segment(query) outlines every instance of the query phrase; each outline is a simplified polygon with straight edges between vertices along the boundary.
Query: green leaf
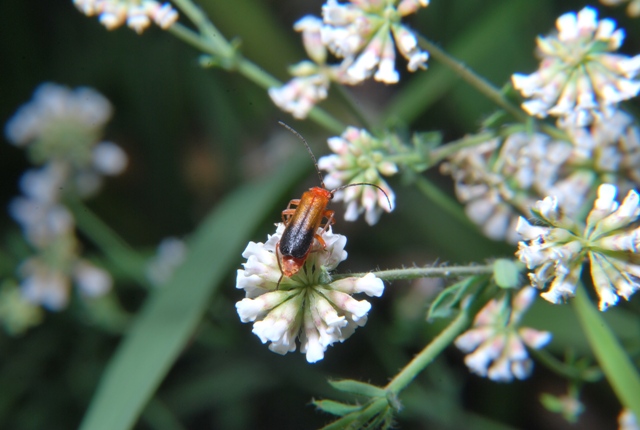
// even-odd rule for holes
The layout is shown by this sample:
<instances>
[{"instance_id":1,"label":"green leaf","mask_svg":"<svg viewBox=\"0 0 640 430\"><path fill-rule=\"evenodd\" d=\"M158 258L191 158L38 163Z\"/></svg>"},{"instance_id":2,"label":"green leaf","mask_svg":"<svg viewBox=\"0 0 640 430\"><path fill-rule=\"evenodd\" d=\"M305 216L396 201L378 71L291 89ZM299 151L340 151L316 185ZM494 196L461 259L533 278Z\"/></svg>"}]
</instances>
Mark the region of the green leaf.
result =
<instances>
[{"instance_id":1,"label":"green leaf","mask_svg":"<svg viewBox=\"0 0 640 430\"><path fill-rule=\"evenodd\" d=\"M478 277L469 277L444 289L436 298L433 302L428 312L427 317L428 320L451 317L454 313L454 309L459 305L461 299L466 296L477 283Z\"/></svg>"},{"instance_id":2,"label":"green leaf","mask_svg":"<svg viewBox=\"0 0 640 430\"><path fill-rule=\"evenodd\" d=\"M359 410L362 408L362 405L352 405L334 401L332 400L321 400L317 401L313 401L313 404L319 409L325 412L341 417Z\"/></svg>"},{"instance_id":3,"label":"green leaf","mask_svg":"<svg viewBox=\"0 0 640 430\"><path fill-rule=\"evenodd\" d=\"M322 428L322 430L354 429L367 428L376 428L374 427L369 427L366 425L376 418L382 412L390 413L390 409L385 399L379 399L374 401L373 401L367 405L363 405L360 409L346 415Z\"/></svg>"},{"instance_id":4,"label":"green leaf","mask_svg":"<svg viewBox=\"0 0 640 430\"><path fill-rule=\"evenodd\" d=\"M132 326L108 365L80 428L84 430L118 430L131 428L177 357L187 344L207 307L211 297L231 269L239 264L241 251L248 241L250 233L272 207L276 196L297 178L309 166L300 159L294 160L270 178L259 183L241 187L216 207L213 211L201 224L189 242L189 254L182 266L176 271L172 280L148 298Z\"/></svg>"},{"instance_id":5,"label":"green leaf","mask_svg":"<svg viewBox=\"0 0 640 430\"><path fill-rule=\"evenodd\" d=\"M386 391L382 388L369 384L358 381L352 380L342 380L338 381L329 381L329 384L334 388L340 391L359 395L369 397L377 397L386 398Z\"/></svg>"},{"instance_id":6,"label":"green leaf","mask_svg":"<svg viewBox=\"0 0 640 430\"><path fill-rule=\"evenodd\" d=\"M584 411L584 407L577 398L570 398L566 396L559 397L548 393L543 393L540 397L541 404L550 412L561 414L565 420L571 423L577 422L580 414Z\"/></svg>"},{"instance_id":7,"label":"green leaf","mask_svg":"<svg viewBox=\"0 0 640 430\"><path fill-rule=\"evenodd\" d=\"M591 302L584 288L579 286L576 296L572 302L574 308L578 316L581 325L597 360L616 394L623 405L632 410L636 417L640 417L640 376L636 368L608 325L600 313Z\"/></svg>"},{"instance_id":8,"label":"green leaf","mask_svg":"<svg viewBox=\"0 0 640 430\"><path fill-rule=\"evenodd\" d=\"M494 279L497 285L502 288L516 288L521 285L520 272L520 268L518 264L512 260L508 259L499 259L494 262Z\"/></svg>"}]
</instances>

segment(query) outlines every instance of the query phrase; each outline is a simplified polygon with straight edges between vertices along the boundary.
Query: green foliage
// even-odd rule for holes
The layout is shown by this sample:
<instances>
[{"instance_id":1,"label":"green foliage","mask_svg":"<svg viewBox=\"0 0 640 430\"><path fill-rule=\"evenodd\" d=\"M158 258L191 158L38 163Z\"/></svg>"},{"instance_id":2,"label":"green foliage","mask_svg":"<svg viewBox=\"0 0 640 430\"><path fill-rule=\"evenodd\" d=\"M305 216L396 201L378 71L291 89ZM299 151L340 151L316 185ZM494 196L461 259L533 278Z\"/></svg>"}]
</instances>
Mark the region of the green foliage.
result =
<instances>
[{"instance_id":1,"label":"green foliage","mask_svg":"<svg viewBox=\"0 0 640 430\"><path fill-rule=\"evenodd\" d=\"M428 71L412 74L402 71L398 87L369 82L340 90L334 87L303 124L274 107L265 90L288 79L287 67L306 57L292 24L306 13L321 14L305 2L217 1L174 0L174 6L191 8L169 32L151 27L140 36L125 27L108 32L97 20L78 13L71 0L31 3L11 0L0 2L0 13L7 22L0 30L0 52L5 63L0 117L3 125L42 81L95 87L112 102L116 114L103 137L121 144L130 158L124 175L106 180L103 193L87 202L68 197L64 202L75 218L83 256L112 273L113 292L95 301L73 292L67 309L56 313L16 301L22 264L34 251L5 210L0 213L0 314L7 335L0 336L0 428L26 430L79 428L83 430L311 428L340 429L379 428L419 428L484 430L541 427L552 421L557 428L574 428L556 415L581 426L587 414L612 425L622 404L640 416L640 334L638 297L600 314L583 288L568 307L537 301L522 322L525 326L553 332L550 347L532 354L537 366L530 383L495 384L471 374L452 342L470 326L477 311L496 294L508 294L526 283L524 268L513 260L514 246L486 239L452 194L450 179L436 175L439 164L455 151L506 133L511 126L534 133L552 123L517 116L460 77L462 72L431 56ZM349 258L335 279L357 272L400 266L385 279L385 296L373 302L368 324L345 343L330 348L322 362L308 365L302 354L274 355L239 321L234 305L244 294L233 286L247 242L264 242L288 201L318 182L302 144L279 133L278 118L292 125L306 137L318 158L328 153L326 138L341 134L346 126L370 127L373 135L388 137L395 146L400 179L390 178L398 207L373 227L344 221L341 204L331 204L336 213L335 231L347 235ZM534 37L550 30L556 17L570 6L552 0L493 2L435 0L409 24L488 85L494 85L503 102L518 109L519 97L508 82L511 73L534 71ZM166 284L155 287L146 276L147 264L158 241L170 235L186 236L188 256ZM20 175L29 167L26 153L4 141L0 150L0 200L4 209L17 194ZM560 381L569 380L570 396L540 395L540 388ZM640 25L607 8L621 22L630 40L640 40ZM445 273L457 264L468 264L465 274ZM590 406L585 415L568 398ZM483 271L472 271L489 258L494 262ZM223 56L211 46L222 47L231 54ZM445 278L444 285L425 278ZM585 2L570 2L575 11Z\"/></svg>"}]
</instances>

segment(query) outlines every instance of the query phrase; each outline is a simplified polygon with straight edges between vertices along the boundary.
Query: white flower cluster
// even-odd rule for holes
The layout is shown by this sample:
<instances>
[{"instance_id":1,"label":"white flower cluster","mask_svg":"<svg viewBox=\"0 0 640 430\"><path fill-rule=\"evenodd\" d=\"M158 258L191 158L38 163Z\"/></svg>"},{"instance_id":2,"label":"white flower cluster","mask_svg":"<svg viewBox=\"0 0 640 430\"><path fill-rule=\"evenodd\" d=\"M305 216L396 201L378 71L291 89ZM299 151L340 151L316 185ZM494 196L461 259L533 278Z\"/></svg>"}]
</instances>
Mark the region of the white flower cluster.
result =
<instances>
[{"instance_id":1,"label":"white flower cluster","mask_svg":"<svg viewBox=\"0 0 640 430\"><path fill-rule=\"evenodd\" d=\"M76 7L84 14L88 16L93 16L98 15L100 23L104 25L108 30L112 30L123 25L126 21L127 26L140 34L153 22L161 28L166 30L174 24L178 18L178 14L176 10L171 7L170 3L161 4L153 0L72 0Z\"/></svg>"},{"instance_id":2,"label":"white flower cluster","mask_svg":"<svg viewBox=\"0 0 640 430\"><path fill-rule=\"evenodd\" d=\"M147 278L156 286L160 286L170 280L176 270L186 258L188 251L187 246L184 241L175 237L167 237L161 241L157 248L157 252L155 256L151 258L147 264L146 273Z\"/></svg>"},{"instance_id":3,"label":"white flower cluster","mask_svg":"<svg viewBox=\"0 0 640 430\"><path fill-rule=\"evenodd\" d=\"M401 23L402 17L416 12L419 8L428 6L429 0L403 0L399 1L365 0L339 3L335 0L328 0L322 9L323 19L307 15L294 24L294 29L302 33L303 44L311 61L304 61L292 67L290 71L295 78L280 88L270 88L269 94L276 105L297 118L305 118L314 105L327 97L329 85L333 81L348 85L355 85L373 76L375 80L389 84L398 83L399 75L395 68L396 48L408 61L407 69L412 72L426 68L428 54L419 48L417 39L413 32ZM334 65L327 64L328 50L342 61Z\"/></svg>"},{"instance_id":4,"label":"white flower cluster","mask_svg":"<svg viewBox=\"0 0 640 430\"><path fill-rule=\"evenodd\" d=\"M597 20L597 10L586 6L577 14L573 12L562 15L556 22L557 34L538 38L537 43L542 60L539 70L530 75L514 74L512 78L514 87L529 99L521 105L529 114L541 117L551 115L559 118L559 124L571 126L584 126L590 124L595 118L610 116L620 102L635 97L640 91L640 80L636 79L640 69L640 55L630 57L616 53L624 38L624 31L616 28L616 23L609 19Z\"/></svg>"},{"instance_id":5,"label":"white flower cluster","mask_svg":"<svg viewBox=\"0 0 640 430\"><path fill-rule=\"evenodd\" d=\"M112 281L108 273L80 257L78 240L75 235L75 219L63 203L63 192L85 197L97 191L103 174L114 175L119 173L126 167L127 155L116 145L110 142L98 142L103 127L111 115L111 105L102 95L88 88L80 88L74 91L64 87L49 83L41 85L36 91L33 100L19 109L6 125L5 133L9 141L28 150L33 163L44 164L41 168L27 170L21 178L20 185L23 195L13 199L9 208L10 214L22 227L26 238L37 253L23 262L20 271L22 277L21 290L24 298L31 303L40 304L51 310L59 310L66 306L72 279L84 295L90 297L102 295L110 289Z\"/></svg>"},{"instance_id":6,"label":"white flower cluster","mask_svg":"<svg viewBox=\"0 0 640 430\"><path fill-rule=\"evenodd\" d=\"M515 244L520 239L515 230L519 215L527 215L536 201L548 195L556 195L565 215L572 216L578 213L587 199L592 188L599 183L613 183L624 192L631 190L640 182L640 131L629 114L616 110L608 120L597 119L588 127L573 127L566 130L570 141L555 140L542 133L515 132L502 139L496 138L479 145L459 151L441 166L441 172L453 176L457 198L465 204L465 210L470 219L480 226L486 235L495 240L505 240Z\"/></svg>"},{"instance_id":7,"label":"white flower cluster","mask_svg":"<svg viewBox=\"0 0 640 430\"><path fill-rule=\"evenodd\" d=\"M340 137L333 137L328 140L329 147L336 154L320 157L318 164L319 168L328 172L324 179L326 186L332 189L348 184L365 183L373 184L380 187L384 193L377 188L365 185L348 187L335 193L334 197L335 201L344 200L347 205L345 220L355 221L361 213L365 212L365 219L370 226L378 221L383 210L389 212L393 210L395 203L395 194L381 175L388 176L394 175L398 170L396 164L387 160L389 149L386 143L370 135L366 130L353 127L348 127Z\"/></svg>"},{"instance_id":8,"label":"white flower cluster","mask_svg":"<svg viewBox=\"0 0 640 430\"><path fill-rule=\"evenodd\" d=\"M348 257L344 248L347 237L319 229L317 234L321 234L327 247L316 246L310 253L302 269L290 278L285 277L278 283L282 275L275 251L285 227L281 224L265 244L250 242L242 255L248 260L238 272L236 288L245 290L247 297L235 304L242 322L253 322L253 331L263 343L270 342L269 350L283 355L296 349L296 337L300 342L300 351L306 354L307 361L311 363L321 360L328 346L336 342L342 342L353 334L356 328L365 324L371 304L365 300L358 301L350 296L357 293L380 297L384 289L383 282L372 274L359 278L351 277L332 281L328 273Z\"/></svg>"},{"instance_id":9,"label":"white flower cluster","mask_svg":"<svg viewBox=\"0 0 640 430\"><path fill-rule=\"evenodd\" d=\"M599 306L601 312L618 302L619 296L629 300L630 296L640 288L640 255L637 251L640 244L640 229L636 223L640 212L640 198L635 191L630 191L620 206L615 200L617 190L615 186L608 184L599 186L597 199L587 218L586 225L581 225L562 214L556 197L547 197L537 203L532 211L536 217L544 226L532 225L524 218L520 218L517 230L525 240L519 243L519 249L516 254L533 272L528 275L532 285L546 291L540 295L551 303L558 303L575 294L576 285L580 278L585 258L589 259L593 285L600 299Z\"/></svg>"},{"instance_id":10,"label":"white flower cluster","mask_svg":"<svg viewBox=\"0 0 640 430\"><path fill-rule=\"evenodd\" d=\"M455 340L455 344L459 349L468 354L465 358L465 363L472 372L495 381L510 382L514 377L522 380L529 376L533 367L533 362L528 356L525 345L533 349L540 349L549 343L551 339L551 333L520 326L520 320L535 298L535 289L527 287L522 290L510 301L505 298L491 300L477 315L474 321L473 327L461 335Z\"/></svg>"}]
</instances>

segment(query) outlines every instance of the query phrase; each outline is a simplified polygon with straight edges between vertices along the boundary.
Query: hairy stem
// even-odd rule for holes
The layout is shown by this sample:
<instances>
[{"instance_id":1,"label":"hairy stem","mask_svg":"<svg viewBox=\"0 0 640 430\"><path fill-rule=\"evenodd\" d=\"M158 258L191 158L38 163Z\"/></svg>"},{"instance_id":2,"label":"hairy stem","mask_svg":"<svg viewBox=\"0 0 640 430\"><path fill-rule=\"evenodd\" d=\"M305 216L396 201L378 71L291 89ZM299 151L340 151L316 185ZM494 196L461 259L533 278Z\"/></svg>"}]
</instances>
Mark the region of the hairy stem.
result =
<instances>
[{"instance_id":1,"label":"hairy stem","mask_svg":"<svg viewBox=\"0 0 640 430\"><path fill-rule=\"evenodd\" d=\"M385 389L393 393L397 394L409 385L416 377L421 372L463 332L469 327L476 313L484 303L484 300L478 300L480 295L475 295L471 308L463 308L458 316L435 338L398 373L387 385Z\"/></svg>"},{"instance_id":2,"label":"hairy stem","mask_svg":"<svg viewBox=\"0 0 640 430\"><path fill-rule=\"evenodd\" d=\"M463 266L441 267L407 268L368 272L373 274L378 278L389 281L396 280L426 278L450 278L488 274L492 274L494 270L493 264L475 265ZM350 277L363 277L368 273L351 273L349 274L339 274L333 275L333 279L340 279Z\"/></svg>"},{"instance_id":3,"label":"hairy stem","mask_svg":"<svg viewBox=\"0 0 640 430\"><path fill-rule=\"evenodd\" d=\"M201 9L196 6L189 0L178 0L174 2L194 24L199 29L197 33L178 23L171 26L169 32L188 44L220 61L218 65L229 70L235 70L254 83L265 89L283 86L281 82L254 63L243 57L232 44L227 41L224 37L208 19ZM341 133L346 126L336 118L324 110L316 106L310 111L308 118L330 131L336 133Z\"/></svg>"}]
</instances>

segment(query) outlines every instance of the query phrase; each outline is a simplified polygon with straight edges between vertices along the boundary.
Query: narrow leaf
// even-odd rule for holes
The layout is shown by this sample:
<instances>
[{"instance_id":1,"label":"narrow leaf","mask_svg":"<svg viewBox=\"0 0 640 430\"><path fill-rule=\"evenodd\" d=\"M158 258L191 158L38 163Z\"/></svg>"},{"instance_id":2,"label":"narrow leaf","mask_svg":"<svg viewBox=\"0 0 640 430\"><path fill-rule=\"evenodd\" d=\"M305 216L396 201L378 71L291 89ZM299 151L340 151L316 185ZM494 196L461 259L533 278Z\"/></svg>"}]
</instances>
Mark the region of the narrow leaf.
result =
<instances>
[{"instance_id":1,"label":"narrow leaf","mask_svg":"<svg viewBox=\"0 0 640 430\"><path fill-rule=\"evenodd\" d=\"M308 165L297 158L268 180L240 188L218 206L202 223L189 242L189 254L182 266L176 271L172 280L150 296L107 367L93 399L81 425L82 430L118 430L131 428L175 360L186 345L207 307L212 294L220 285L221 280L241 261L240 253L248 240L248 236L255 226L273 206L274 197L295 180Z\"/></svg>"},{"instance_id":2,"label":"narrow leaf","mask_svg":"<svg viewBox=\"0 0 640 430\"><path fill-rule=\"evenodd\" d=\"M386 391L382 388L369 384L358 381L352 380L342 380L338 381L329 381L329 384L336 389L340 391L359 395L369 397L379 397L386 398Z\"/></svg>"},{"instance_id":3,"label":"narrow leaf","mask_svg":"<svg viewBox=\"0 0 640 430\"><path fill-rule=\"evenodd\" d=\"M357 411L363 407L360 405L352 405L338 402L331 400L320 400L318 401L313 401L313 404L319 409L330 414L342 417L348 414Z\"/></svg>"},{"instance_id":4,"label":"narrow leaf","mask_svg":"<svg viewBox=\"0 0 640 430\"><path fill-rule=\"evenodd\" d=\"M430 307L427 317L428 320L439 318L447 318L452 316L455 308L459 305L460 300L467 294L477 279L476 277L469 277L444 289L436 298Z\"/></svg>"},{"instance_id":5,"label":"narrow leaf","mask_svg":"<svg viewBox=\"0 0 640 430\"><path fill-rule=\"evenodd\" d=\"M597 360L616 394L623 405L632 410L636 417L640 417L640 377L638 371L606 322L600 313L591 302L584 288L579 286L576 296L572 302L574 308L578 316L581 325Z\"/></svg>"}]
</instances>

